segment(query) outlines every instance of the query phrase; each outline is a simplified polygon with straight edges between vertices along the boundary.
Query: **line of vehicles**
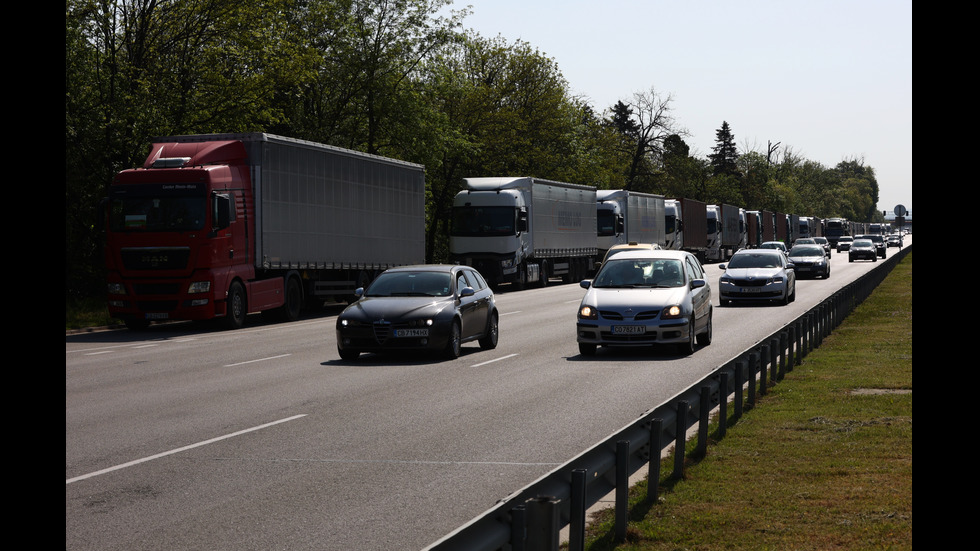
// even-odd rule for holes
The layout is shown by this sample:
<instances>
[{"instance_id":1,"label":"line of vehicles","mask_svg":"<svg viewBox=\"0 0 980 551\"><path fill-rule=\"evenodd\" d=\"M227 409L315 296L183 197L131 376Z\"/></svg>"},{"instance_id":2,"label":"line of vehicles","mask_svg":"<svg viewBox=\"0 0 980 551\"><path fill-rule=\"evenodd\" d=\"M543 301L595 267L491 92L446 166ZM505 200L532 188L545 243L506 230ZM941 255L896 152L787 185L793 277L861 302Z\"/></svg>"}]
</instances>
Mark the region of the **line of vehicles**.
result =
<instances>
[{"instance_id":1,"label":"line of vehicles","mask_svg":"<svg viewBox=\"0 0 980 551\"><path fill-rule=\"evenodd\" d=\"M390 346L436 348L455 358L460 343L477 339L485 349L496 346L497 328L493 289L507 282L513 287L585 280L603 268L589 286L586 297L605 295L606 253L624 247L637 262L657 249L670 251L687 287L704 281L702 262L737 260L741 250L761 250L771 242L791 243L798 238L825 238L833 247L841 237L863 232L864 227L838 219L824 220L703 202L526 177L467 178L453 202L449 244L450 265L425 268L425 183L423 166L335 147L264 133L172 136L155 140L142 167L121 171L111 183L105 207L108 311L132 329L144 328L153 320L222 320L230 328L242 327L248 313L258 312L284 320L297 319L303 307L357 298L357 304L338 318L338 345L343 358ZM711 339L710 309L700 304L678 314L691 328L658 335L658 343L676 339L686 348ZM641 267L647 283L664 275L667 263ZM394 298L403 306L404 316L386 307ZM636 340L637 334L622 334L616 337Z\"/></svg>"}]
</instances>

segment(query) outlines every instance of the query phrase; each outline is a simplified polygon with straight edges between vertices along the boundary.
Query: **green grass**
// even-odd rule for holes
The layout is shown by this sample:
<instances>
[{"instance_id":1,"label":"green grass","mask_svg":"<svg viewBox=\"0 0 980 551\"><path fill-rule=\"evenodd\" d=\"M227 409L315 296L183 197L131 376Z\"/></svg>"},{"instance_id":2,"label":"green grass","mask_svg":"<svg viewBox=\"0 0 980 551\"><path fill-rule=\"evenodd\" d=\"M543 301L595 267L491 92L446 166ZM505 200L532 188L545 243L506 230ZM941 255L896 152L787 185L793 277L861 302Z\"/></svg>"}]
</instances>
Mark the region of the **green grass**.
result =
<instances>
[{"instance_id":1,"label":"green grass","mask_svg":"<svg viewBox=\"0 0 980 551\"><path fill-rule=\"evenodd\" d=\"M103 327L111 325L120 325L122 322L109 316L104 297L66 300L66 331L76 330L95 327Z\"/></svg>"},{"instance_id":2,"label":"green grass","mask_svg":"<svg viewBox=\"0 0 980 551\"><path fill-rule=\"evenodd\" d=\"M625 542L614 542L613 511L604 511L592 520L587 548L591 551L615 550L620 551L750 549L755 550L912 549L912 257L911 252L870 296L817 349L728 428L724 438L710 445L704 459L689 459L682 480L669 481L673 461L665 460L658 504L647 504L645 481L632 488L630 518Z\"/></svg>"}]
</instances>

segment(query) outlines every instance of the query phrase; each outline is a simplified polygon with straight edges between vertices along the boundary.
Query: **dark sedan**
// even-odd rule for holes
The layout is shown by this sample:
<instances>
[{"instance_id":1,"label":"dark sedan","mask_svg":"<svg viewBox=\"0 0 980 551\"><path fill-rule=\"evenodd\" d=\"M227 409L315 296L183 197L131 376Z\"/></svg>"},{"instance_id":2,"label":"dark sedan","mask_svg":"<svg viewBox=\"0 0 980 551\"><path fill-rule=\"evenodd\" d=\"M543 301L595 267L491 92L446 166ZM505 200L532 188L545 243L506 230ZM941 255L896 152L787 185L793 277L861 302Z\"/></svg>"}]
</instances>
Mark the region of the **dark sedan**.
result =
<instances>
[{"instance_id":1,"label":"dark sedan","mask_svg":"<svg viewBox=\"0 0 980 551\"><path fill-rule=\"evenodd\" d=\"M456 359L460 354L461 343L478 341L482 349L495 349L498 338L498 315L492 290L479 272L469 266L451 265L423 265L389 269L377 277L366 290L358 289L359 299L344 310L338 317L336 326L338 353L343 360L354 360L363 352L428 350L441 352L446 359Z\"/></svg>"},{"instance_id":2,"label":"dark sedan","mask_svg":"<svg viewBox=\"0 0 980 551\"><path fill-rule=\"evenodd\" d=\"M795 245L788 253L789 260L794 264L797 277L801 278L806 277L814 277L821 276L826 279L830 277L830 261L826 256L823 247L819 245L805 245Z\"/></svg>"},{"instance_id":3,"label":"dark sedan","mask_svg":"<svg viewBox=\"0 0 980 551\"><path fill-rule=\"evenodd\" d=\"M878 255L876 246L870 239L858 238L852 242L848 252L849 262L861 259L877 261Z\"/></svg>"},{"instance_id":4,"label":"dark sedan","mask_svg":"<svg viewBox=\"0 0 980 551\"><path fill-rule=\"evenodd\" d=\"M877 255L882 258L886 258L887 245L883 236L878 234L870 234L866 235L860 235L854 238L856 239L866 239L872 241L876 249Z\"/></svg>"}]
</instances>

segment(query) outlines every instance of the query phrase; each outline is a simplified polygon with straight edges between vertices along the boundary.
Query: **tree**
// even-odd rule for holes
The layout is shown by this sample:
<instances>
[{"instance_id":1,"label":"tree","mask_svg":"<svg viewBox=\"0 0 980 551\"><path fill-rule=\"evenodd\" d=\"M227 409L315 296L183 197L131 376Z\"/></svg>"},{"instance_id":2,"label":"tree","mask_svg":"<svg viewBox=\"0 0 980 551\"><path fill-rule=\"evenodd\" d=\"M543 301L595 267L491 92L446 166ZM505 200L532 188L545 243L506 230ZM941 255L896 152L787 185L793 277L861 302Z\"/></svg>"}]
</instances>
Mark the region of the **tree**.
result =
<instances>
[{"instance_id":1,"label":"tree","mask_svg":"<svg viewBox=\"0 0 980 551\"><path fill-rule=\"evenodd\" d=\"M630 159L625 176L625 188L640 191L655 188L656 173L663 148L663 142L668 136L684 132L676 128L671 106L672 99L670 95L662 96L652 87L648 92L636 92L629 102L620 101L612 108L611 125L622 134L622 153Z\"/></svg>"},{"instance_id":2,"label":"tree","mask_svg":"<svg viewBox=\"0 0 980 551\"><path fill-rule=\"evenodd\" d=\"M716 131L716 145L712 148L713 152L709 157L713 170L713 174L717 176L722 175L738 175L737 161L738 155L733 135L727 121L723 121L722 127Z\"/></svg>"}]
</instances>

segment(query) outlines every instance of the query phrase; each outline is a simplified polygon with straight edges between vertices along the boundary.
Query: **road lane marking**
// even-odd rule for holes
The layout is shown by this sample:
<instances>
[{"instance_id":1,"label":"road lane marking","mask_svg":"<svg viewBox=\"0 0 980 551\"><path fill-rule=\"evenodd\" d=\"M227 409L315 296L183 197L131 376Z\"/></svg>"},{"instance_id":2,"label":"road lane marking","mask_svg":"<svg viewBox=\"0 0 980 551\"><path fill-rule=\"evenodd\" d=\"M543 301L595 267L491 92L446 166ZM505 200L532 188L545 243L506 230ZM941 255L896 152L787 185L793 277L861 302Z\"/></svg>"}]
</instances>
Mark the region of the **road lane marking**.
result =
<instances>
[{"instance_id":1,"label":"road lane marking","mask_svg":"<svg viewBox=\"0 0 980 551\"><path fill-rule=\"evenodd\" d=\"M153 460L210 444L230 438L259 430L307 416L305 414L301 414L283 419L214 438L179 448L132 461L97 471L76 477L72 478L66 479L66 485L69 484L125 468Z\"/></svg>"},{"instance_id":2,"label":"road lane marking","mask_svg":"<svg viewBox=\"0 0 980 551\"><path fill-rule=\"evenodd\" d=\"M516 354L512 354L491 360L476 364L470 367L478 367L499 361L517 356L518 354L514 353Z\"/></svg>"},{"instance_id":3,"label":"road lane marking","mask_svg":"<svg viewBox=\"0 0 980 551\"><path fill-rule=\"evenodd\" d=\"M233 367L253 363L270 360L277 359L289 356L292 354L284 354L270 357L251 360L232 364L227 364L222 367Z\"/></svg>"}]
</instances>

